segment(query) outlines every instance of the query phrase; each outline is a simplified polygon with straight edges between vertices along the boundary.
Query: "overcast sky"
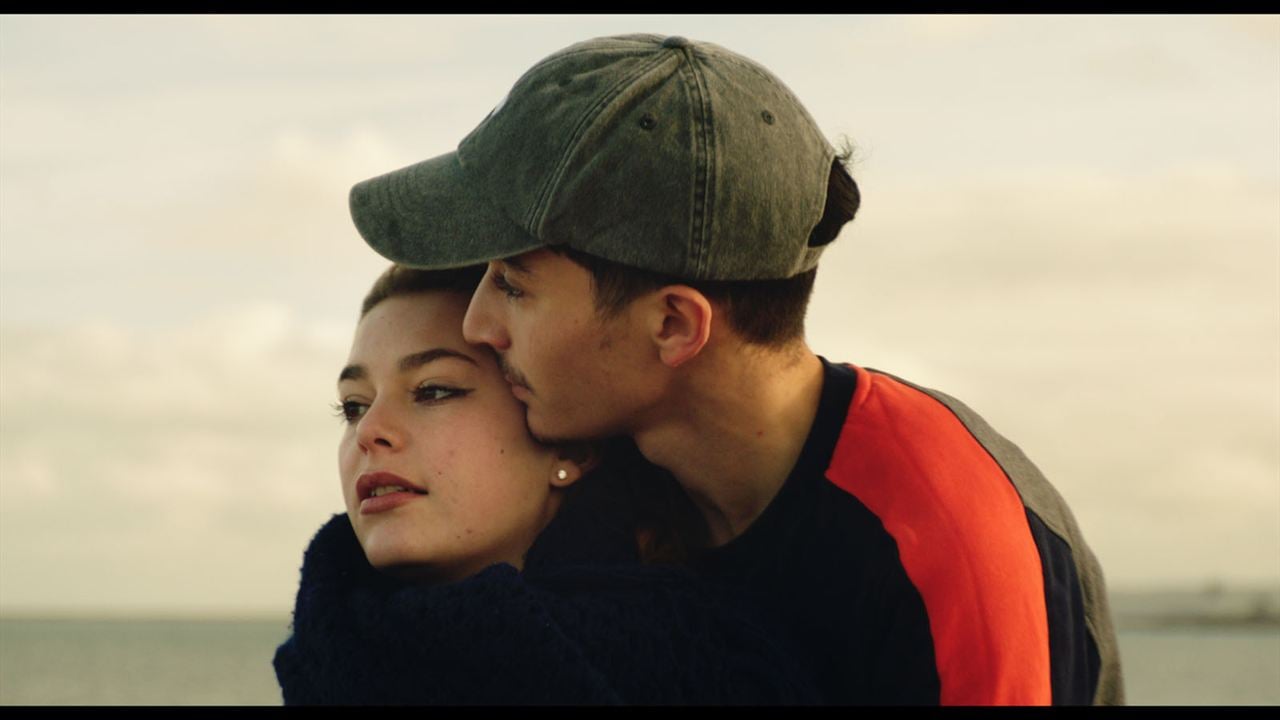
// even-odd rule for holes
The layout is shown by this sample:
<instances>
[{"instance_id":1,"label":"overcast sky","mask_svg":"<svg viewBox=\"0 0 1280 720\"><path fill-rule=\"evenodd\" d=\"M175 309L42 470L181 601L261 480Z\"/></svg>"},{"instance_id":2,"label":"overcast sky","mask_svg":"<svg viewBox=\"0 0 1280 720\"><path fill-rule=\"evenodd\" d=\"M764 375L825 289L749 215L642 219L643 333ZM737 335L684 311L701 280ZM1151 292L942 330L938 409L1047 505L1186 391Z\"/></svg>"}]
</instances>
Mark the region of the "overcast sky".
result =
<instances>
[{"instance_id":1,"label":"overcast sky","mask_svg":"<svg viewBox=\"0 0 1280 720\"><path fill-rule=\"evenodd\" d=\"M718 43L760 61L796 91L833 142L846 136L856 147L864 210L824 256L808 324L810 345L825 357L882 369L959 397L1027 452L1068 500L1114 589L1221 581L1280 585L1280 17L1121 16L1117 17L220 17L0 17L0 611L284 613L291 607L303 548L327 515L342 509L335 466L340 424L329 408L363 292L385 264L359 239L347 215L346 192L356 181L450 150L538 59L580 39L629 32L677 34Z\"/></svg>"}]
</instances>

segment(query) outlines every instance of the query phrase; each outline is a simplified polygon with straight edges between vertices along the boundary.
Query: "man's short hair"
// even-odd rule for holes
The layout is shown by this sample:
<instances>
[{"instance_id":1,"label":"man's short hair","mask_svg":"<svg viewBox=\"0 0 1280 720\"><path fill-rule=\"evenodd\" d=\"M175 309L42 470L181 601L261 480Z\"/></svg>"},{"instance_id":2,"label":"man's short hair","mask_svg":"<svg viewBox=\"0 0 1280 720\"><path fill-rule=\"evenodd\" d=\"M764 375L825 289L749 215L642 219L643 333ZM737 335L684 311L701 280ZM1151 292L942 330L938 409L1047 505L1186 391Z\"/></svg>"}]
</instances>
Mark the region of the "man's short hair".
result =
<instances>
[{"instance_id":1,"label":"man's short hair","mask_svg":"<svg viewBox=\"0 0 1280 720\"><path fill-rule=\"evenodd\" d=\"M748 343L778 348L803 338L804 320L816 275L817 268L781 280L727 281L691 281L602 259L574 249L552 245L549 249L572 260L590 272L596 310L605 317L613 317L640 296L669 285L680 284L696 289L724 310L730 327ZM832 163L823 215L812 230L808 243L812 247L824 246L835 240L843 226L854 218L860 205L860 192L846 166L853 151L847 147Z\"/></svg>"}]
</instances>

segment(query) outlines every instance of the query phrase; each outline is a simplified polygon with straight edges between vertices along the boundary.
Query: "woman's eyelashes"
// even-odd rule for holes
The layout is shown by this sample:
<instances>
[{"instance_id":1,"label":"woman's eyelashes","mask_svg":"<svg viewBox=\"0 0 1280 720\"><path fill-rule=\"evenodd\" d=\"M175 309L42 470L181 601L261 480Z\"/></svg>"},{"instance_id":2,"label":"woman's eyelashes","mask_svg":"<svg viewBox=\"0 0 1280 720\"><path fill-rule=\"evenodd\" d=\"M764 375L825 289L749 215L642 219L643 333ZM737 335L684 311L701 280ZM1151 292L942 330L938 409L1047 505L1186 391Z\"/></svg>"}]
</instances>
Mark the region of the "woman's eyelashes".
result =
<instances>
[{"instance_id":1,"label":"woman's eyelashes","mask_svg":"<svg viewBox=\"0 0 1280 720\"><path fill-rule=\"evenodd\" d=\"M465 396L470 393L472 389L467 389L443 385L431 384L424 384L411 391L415 402L429 404L441 402L452 398Z\"/></svg>"},{"instance_id":2,"label":"woman's eyelashes","mask_svg":"<svg viewBox=\"0 0 1280 720\"><path fill-rule=\"evenodd\" d=\"M463 397L471 393L473 389L431 383L427 383L414 388L409 394L412 401L417 404L428 405L438 404L449 400ZM349 424L354 424L364 415L370 404L353 400L345 400L332 405L335 414Z\"/></svg>"},{"instance_id":3,"label":"woman's eyelashes","mask_svg":"<svg viewBox=\"0 0 1280 720\"><path fill-rule=\"evenodd\" d=\"M367 408L367 404L350 401L343 401L332 405L335 415L343 419L346 423L351 424L355 423L363 414Z\"/></svg>"}]
</instances>

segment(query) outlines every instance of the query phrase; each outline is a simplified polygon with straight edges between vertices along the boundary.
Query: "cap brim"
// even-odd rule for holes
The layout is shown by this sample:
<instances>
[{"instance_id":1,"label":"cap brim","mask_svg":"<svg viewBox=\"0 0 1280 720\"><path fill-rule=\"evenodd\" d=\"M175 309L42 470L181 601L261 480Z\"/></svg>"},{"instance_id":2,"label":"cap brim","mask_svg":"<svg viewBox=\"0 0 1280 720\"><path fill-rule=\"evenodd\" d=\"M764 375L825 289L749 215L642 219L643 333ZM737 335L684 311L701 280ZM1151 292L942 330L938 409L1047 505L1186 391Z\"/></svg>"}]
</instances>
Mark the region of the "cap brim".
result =
<instances>
[{"instance_id":1,"label":"cap brim","mask_svg":"<svg viewBox=\"0 0 1280 720\"><path fill-rule=\"evenodd\" d=\"M359 183L352 188L349 199L351 215L359 233L376 252L394 262L417 268L436 269L472 265L529 251L544 244L514 223L469 184L454 151Z\"/></svg>"}]
</instances>

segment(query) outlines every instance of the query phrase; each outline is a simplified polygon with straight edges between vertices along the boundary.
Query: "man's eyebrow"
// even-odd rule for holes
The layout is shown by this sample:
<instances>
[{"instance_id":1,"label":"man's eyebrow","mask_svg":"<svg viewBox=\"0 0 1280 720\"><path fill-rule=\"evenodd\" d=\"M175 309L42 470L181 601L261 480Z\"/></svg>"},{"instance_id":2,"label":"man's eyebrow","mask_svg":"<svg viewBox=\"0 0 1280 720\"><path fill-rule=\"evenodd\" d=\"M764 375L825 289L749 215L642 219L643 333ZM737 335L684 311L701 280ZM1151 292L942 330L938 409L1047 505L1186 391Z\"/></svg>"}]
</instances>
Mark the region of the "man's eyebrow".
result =
<instances>
[{"instance_id":1,"label":"man's eyebrow","mask_svg":"<svg viewBox=\"0 0 1280 720\"><path fill-rule=\"evenodd\" d=\"M522 274L528 275L532 274L527 264L518 257L520 256L512 256L498 261L513 268L518 272Z\"/></svg>"},{"instance_id":2,"label":"man's eyebrow","mask_svg":"<svg viewBox=\"0 0 1280 720\"><path fill-rule=\"evenodd\" d=\"M434 348L405 356L400 360L398 368L400 372L406 372L443 358L450 357L462 360L477 366L475 359L461 352L446 348ZM356 381L363 379L368 375L364 365L348 365L339 374L338 383L349 380Z\"/></svg>"}]
</instances>

